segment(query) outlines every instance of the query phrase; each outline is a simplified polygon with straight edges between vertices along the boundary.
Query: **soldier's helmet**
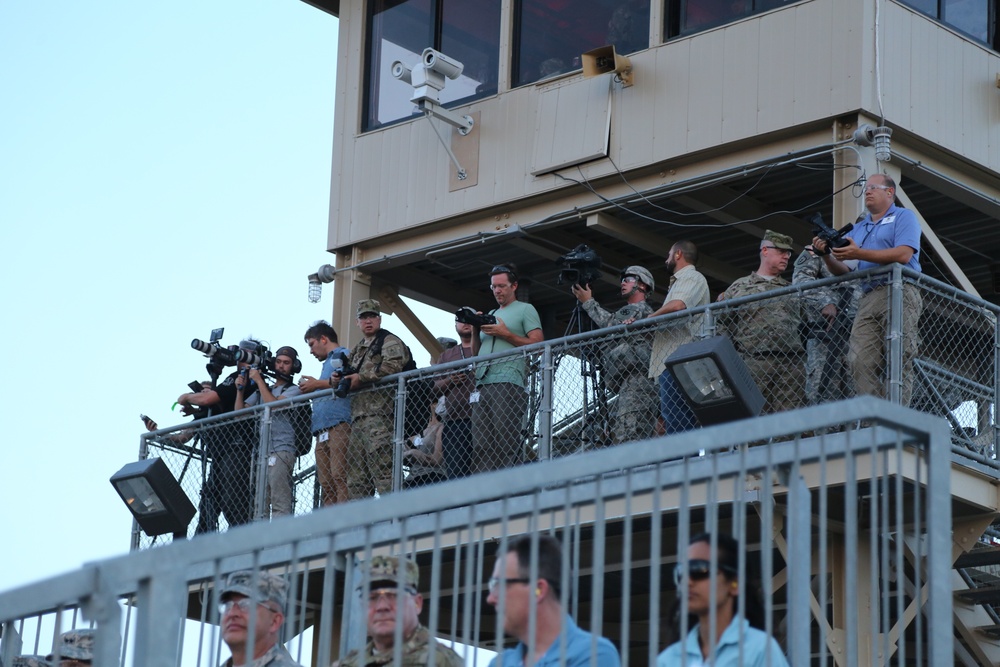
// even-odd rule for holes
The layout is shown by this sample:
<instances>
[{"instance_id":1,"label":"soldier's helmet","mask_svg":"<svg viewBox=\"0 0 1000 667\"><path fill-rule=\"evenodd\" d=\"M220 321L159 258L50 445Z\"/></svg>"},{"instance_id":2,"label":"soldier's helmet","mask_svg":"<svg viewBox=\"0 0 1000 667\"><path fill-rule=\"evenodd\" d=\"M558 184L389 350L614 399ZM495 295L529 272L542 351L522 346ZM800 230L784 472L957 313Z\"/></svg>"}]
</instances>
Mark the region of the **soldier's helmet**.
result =
<instances>
[{"instance_id":1,"label":"soldier's helmet","mask_svg":"<svg viewBox=\"0 0 1000 667\"><path fill-rule=\"evenodd\" d=\"M415 562L405 557L387 556L378 555L372 558L365 566L367 572L370 588L376 588L389 586L398 587L401 583L403 587L413 593L417 591L419 584L419 570Z\"/></svg>"},{"instance_id":2,"label":"soldier's helmet","mask_svg":"<svg viewBox=\"0 0 1000 667\"><path fill-rule=\"evenodd\" d=\"M60 636L58 644L58 654L61 659L71 659L85 661L94 661L94 647L95 631L90 629L76 629L64 633ZM53 653L45 657L48 662L52 660L56 652L54 647Z\"/></svg>"},{"instance_id":3,"label":"soldier's helmet","mask_svg":"<svg viewBox=\"0 0 1000 667\"><path fill-rule=\"evenodd\" d=\"M650 292L655 291L655 283L652 275L646 268L639 266L629 266L621 272L621 279L628 275L636 276L639 280L648 286Z\"/></svg>"},{"instance_id":4,"label":"soldier's helmet","mask_svg":"<svg viewBox=\"0 0 1000 667\"><path fill-rule=\"evenodd\" d=\"M285 608L288 584L284 577L266 572L255 573L249 570L244 570L231 573L228 577L220 593L220 600L224 602L233 594L241 595L259 602L274 602L281 610Z\"/></svg>"}]
</instances>

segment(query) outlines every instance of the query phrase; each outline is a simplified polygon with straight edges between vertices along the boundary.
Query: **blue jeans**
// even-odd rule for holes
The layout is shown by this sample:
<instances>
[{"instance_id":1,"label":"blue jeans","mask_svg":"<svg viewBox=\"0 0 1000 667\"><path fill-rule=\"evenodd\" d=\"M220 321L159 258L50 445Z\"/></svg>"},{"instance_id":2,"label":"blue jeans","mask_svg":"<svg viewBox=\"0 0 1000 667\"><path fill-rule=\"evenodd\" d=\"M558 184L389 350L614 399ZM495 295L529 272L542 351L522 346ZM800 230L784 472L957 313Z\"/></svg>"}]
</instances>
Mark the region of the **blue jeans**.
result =
<instances>
[{"instance_id":1,"label":"blue jeans","mask_svg":"<svg viewBox=\"0 0 1000 667\"><path fill-rule=\"evenodd\" d=\"M674 378L668 370L664 370L659 377L659 387L660 413L663 420L666 434L682 432L698 426L698 421L685 399Z\"/></svg>"}]
</instances>

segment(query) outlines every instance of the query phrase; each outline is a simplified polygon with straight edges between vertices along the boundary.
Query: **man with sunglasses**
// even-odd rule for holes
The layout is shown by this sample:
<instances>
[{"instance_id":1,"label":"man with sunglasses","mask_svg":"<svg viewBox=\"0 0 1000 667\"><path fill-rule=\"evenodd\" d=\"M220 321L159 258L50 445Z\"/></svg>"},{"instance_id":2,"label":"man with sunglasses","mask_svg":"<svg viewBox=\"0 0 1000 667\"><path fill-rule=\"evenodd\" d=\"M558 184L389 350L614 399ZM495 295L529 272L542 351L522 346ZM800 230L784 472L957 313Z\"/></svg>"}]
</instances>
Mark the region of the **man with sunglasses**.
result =
<instances>
[{"instance_id":1,"label":"man with sunglasses","mask_svg":"<svg viewBox=\"0 0 1000 667\"><path fill-rule=\"evenodd\" d=\"M423 598L417 590L419 585L419 569L413 561L405 557L387 556L373 556L363 568L363 574L367 582L367 629L370 640L362 650L351 651L341 660L334 663L332 667L364 667L392 664L394 657L397 623L401 621L402 655L401 667L424 667L431 664L440 667L461 667L466 663L459 655L433 638L425 627L420 624L419 615L422 610ZM363 594L366 590L364 581L359 588ZM431 655L432 647L434 653L432 662Z\"/></svg>"},{"instance_id":2,"label":"man with sunglasses","mask_svg":"<svg viewBox=\"0 0 1000 667\"><path fill-rule=\"evenodd\" d=\"M561 596L562 576L562 550L558 539L548 535L534 536L529 533L508 542L507 552L497 557L490 580L487 601L502 616L504 632L518 639L519 643L514 648L505 650L490 663L490 667L521 667L527 663L539 667L620 667L620 656L614 645L606 637L596 637L596 661L591 662L593 635L578 627L570 615L565 611ZM532 560L533 542L537 542L537 574L532 578ZM533 648L534 654L528 659L529 648ZM534 607L534 626L530 624Z\"/></svg>"},{"instance_id":3,"label":"man with sunglasses","mask_svg":"<svg viewBox=\"0 0 1000 667\"><path fill-rule=\"evenodd\" d=\"M245 570L232 573L228 576L220 595L221 630L223 640L231 650L232 656L223 663L221 667L237 667L243 665L255 667L301 667L279 641L281 629L285 619L284 610L286 604L287 582L283 577L266 572ZM251 614L253 619L253 637L250 636Z\"/></svg>"},{"instance_id":4,"label":"man with sunglasses","mask_svg":"<svg viewBox=\"0 0 1000 667\"><path fill-rule=\"evenodd\" d=\"M865 205L868 213L845 237L849 244L823 255L827 267L836 275L899 263L917 272L921 271L919 260L921 236L920 224L913 212L895 205L896 183L886 174L875 174L869 178L864 190ZM886 397L888 393L886 375L889 340L890 274L882 274L861 282L862 295L851 331L848 357L857 393ZM912 364L918 348L918 324L922 309L921 295L915 284L904 282L902 300L902 374L901 403L907 406L912 392ZM827 243L815 237L812 244L821 253L827 252Z\"/></svg>"},{"instance_id":5,"label":"man with sunglasses","mask_svg":"<svg viewBox=\"0 0 1000 667\"><path fill-rule=\"evenodd\" d=\"M525 381L527 372L525 359L520 356L476 364L476 390L469 396L472 407L473 453L472 470L478 472L507 468L523 462L523 438L522 428L527 408ZM488 355L544 341L539 314L532 305L517 299L518 280L515 265L509 264L494 266L490 273L490 288L499 307L489 312L496 317L496 323L474 327L472 341L474 355Z\"/></svg>"},{"instance_id":6,"label":"man with sunglasses","mask_svg":"<svg viewBox=\"0 0 1000 667\"><path fill-rule=\"evenodd\" d=\"M803 349L800 333L802 303L797 295L787 295L782 297L754 301L724 312L719 317L719 331L729 336L742 356L766 400L763 412L770 413L794 409L803 405L804 389ZM786 271L793 250L792 237L767 229L760 244L760 263L758 269L748 276L738 279L721 295L719 300L734 299L756 295L790 286L789 282L780 276Z\"/></svg>"},{"instance_id":7,"label":"man with sunglasses","mask_svg":"<svg viewBox=\"0 0 1000 667\"><path fill-rule=\"evenodd\" d=\"M646 376L652 347L646 335L633 333L613 339L603 353L604 379L609 389L617 393L613 439L616 444L655 437L657 392L652 380ZM589 285L574 284L571 289L587 314L598 327L608 327L643 319L654 311L646 300L655 288L654 279L648 270L640 266L628 266L621 274L621 294L626 300L626 304L613 313L603 309L593 296Z\"/></svg>"}]
</instances>

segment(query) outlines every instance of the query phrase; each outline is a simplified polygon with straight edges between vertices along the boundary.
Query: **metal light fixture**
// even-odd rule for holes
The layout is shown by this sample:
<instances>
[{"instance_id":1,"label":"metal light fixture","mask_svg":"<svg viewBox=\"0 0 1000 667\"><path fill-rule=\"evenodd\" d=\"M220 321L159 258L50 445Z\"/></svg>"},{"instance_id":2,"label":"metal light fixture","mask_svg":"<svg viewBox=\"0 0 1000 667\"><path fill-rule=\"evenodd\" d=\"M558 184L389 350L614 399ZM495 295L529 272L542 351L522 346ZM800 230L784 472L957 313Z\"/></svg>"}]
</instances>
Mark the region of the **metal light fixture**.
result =
<instances>
[{"instance_id":1,"label":"metal light fixture","mask_svg":"<svg viewBox=\"0 0 1000 667\"><path fill-rule=\"evenodd\" d=\"M759 415L766 401L747 367L727 336L717 336L712 338L692 342L681 346L664 361L667 368L674 377L686 400L702 425L714 424Z\"/></svg>"},{"instance_id":2,"label":"metal light fixture","mask_svg":"<svg viewBox=\"0 0 1000 667\"><path fill-rule=\"evenodd\" d=\"M161 458L150 458L127 464L109 479L112 484L133 515L142 530L150 537L171 533L177 538L185 538L188 525L196 513L196 509Z\"/></svg>"},{"instance_id":3,"label":"metal light fixture","mask_svg":"<svg viewBox=\"0 0 1000 667\"><path fill-rule=\"evenodd\" d=\"M308 299L310 303L319 303L322 293L322 283L328 283L333 281L335 277L336 271L335 267L328 264L320 267L317 272L308 276Z\"/></svg>"},{"instance_id":4,"label":"metal light fixture","mask_svg":"<svg viewBox=\"0 0 1000 667\"><path fill-rule=\"evenodd\" d=\"M874 129L874 137L875 157L878 162L888 162L891 158L891 154L890 141L892 133L892 127L881 126Z\"/></svg>"}]
</instances>

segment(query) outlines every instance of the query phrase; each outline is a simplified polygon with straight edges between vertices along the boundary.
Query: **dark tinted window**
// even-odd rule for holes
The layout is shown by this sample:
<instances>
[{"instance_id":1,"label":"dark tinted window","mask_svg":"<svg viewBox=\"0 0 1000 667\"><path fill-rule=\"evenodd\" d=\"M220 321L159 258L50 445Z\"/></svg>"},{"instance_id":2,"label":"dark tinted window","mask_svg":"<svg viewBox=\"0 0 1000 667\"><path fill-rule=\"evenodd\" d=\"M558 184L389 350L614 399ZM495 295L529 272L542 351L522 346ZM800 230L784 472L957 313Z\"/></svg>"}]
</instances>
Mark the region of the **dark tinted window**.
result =
<instances>
[{"instance_id":1,"label":"dark tinted window","mask_svg":"<svg viewBox=\"0 0 1000 667\"><path fill-rule=\"evenodd\" d=\"M500 0L374 0L369 3L364 131L408 117L414 113L414 106L409 100L414 91L410 85L392 77L390 71L392 63L398 60L411 67L417 63L423 50L429 46L464 64L463 74L457 79L448 81L440 97L443 103L460 103L495 93L497 89L499 46Z\"/></svg>"},{"instance_id":2,"label":"dark tinted window","mask_svg":"<svg viewBox=\"0 0 1000 667\"><path fill-rule=\"evenodd\" d=\"M581 68L580 54L605 45L614 45L618 53L626 54L647 48L649 44L649 0L519 0L516 4L515 34L512 85L517 86L528 84L555 75Z\"/></svg>"},{"instance_id":3,"label":"dark tinted window","mask_svg":"<svg viewBox=\"0 0 1000 667\"><path fill-rule=\"evenodd\" d=\"M726 24L751 15L794 3L801 0L665 0L665 17L664 34L668 39L691 34Z\"/></svg>"}]
</instances>

